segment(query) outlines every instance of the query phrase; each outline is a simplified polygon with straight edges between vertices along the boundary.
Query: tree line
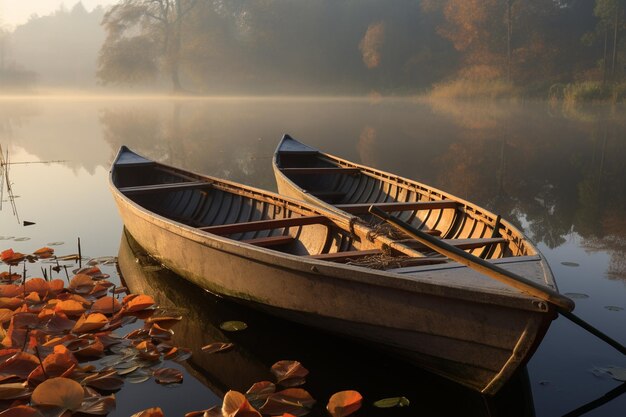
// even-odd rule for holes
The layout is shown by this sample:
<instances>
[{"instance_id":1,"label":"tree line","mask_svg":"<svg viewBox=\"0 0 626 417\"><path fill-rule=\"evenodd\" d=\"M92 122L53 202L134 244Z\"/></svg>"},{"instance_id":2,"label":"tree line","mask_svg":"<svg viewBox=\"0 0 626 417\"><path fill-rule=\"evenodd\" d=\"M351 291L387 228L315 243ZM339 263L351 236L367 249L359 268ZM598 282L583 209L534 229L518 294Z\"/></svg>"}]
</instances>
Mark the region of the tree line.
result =
<instances>
[{"instance_id":1,"label":"tree line","mask_svg":"<svg viewBox=\"0 0 626 417\"><path fill-rule=\"evenodd\" d=\"M624 40L626 0L310 0L298 2L283 0L121 0L110 8L86 12L80 3L70 10L50 17L35 18L9 35L15 44L14 52L29 47L22 41L28 33L41 35L45 25L66 28L67 38L47 41L48 49L57 53L47 61L68 63L64 51L78 39L88 38L90 66L81 71L106 86L147 86L203 94L414 94L448 86L496 87L529 95L544 95L571 83L592 82L601 85L618 85L624 80L626 51ZM0 32L0 65L8 60ZM76 22L80 20L86 24L79 32ZM67 24L67 15L74 16L74 24Z\"/></svg>"}]
</instances>

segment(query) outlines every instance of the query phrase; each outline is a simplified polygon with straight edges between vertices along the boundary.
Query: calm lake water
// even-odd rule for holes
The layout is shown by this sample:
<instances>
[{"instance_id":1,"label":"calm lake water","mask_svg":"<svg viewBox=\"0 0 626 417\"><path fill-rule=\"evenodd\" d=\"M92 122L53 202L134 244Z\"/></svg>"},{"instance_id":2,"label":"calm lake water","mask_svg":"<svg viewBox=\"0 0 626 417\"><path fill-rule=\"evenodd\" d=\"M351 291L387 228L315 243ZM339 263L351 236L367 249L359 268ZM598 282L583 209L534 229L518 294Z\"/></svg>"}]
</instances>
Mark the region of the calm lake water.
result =
<instances>
[{"instance_id":1,"label":"calm lake water","mask_svg":"<svg viewBox=\"0 0 626 417\"><path fill-rule=\"evenodd\" d=\"M108 167L121 144L162 162L264 188L275 190L270 158L280 137L285 133L328 152L430 184L482 205L519 225L550 261L561 292L576 298L576 313L626 345L626 113L624 107L597 107L565 109L544 103L460 103L405 100L297 99L227 99L159 100L84 98L12 99L0 99L0 144L12 162L56 161L44 164L13 164L9 171L19 222L5 193L0 214L0 247L30 252L46 244L65 242L56 247L57 254L76 253L76 239L80 237L85 256L113 255L135 260L107 187ZM170 417L217 404L228 389L246 390L253 382L270 378L269 365L281 359L300 360L311 372L306 387L320 403L312 415L324 415L323 407L331 393L345 389L359 389L368 404L383 397L405 396L411 400L411 407L388 411L366 406L356 415L365 416L531 415L560 417L590 403L588 416L623 416L626 409L625 385L596 370L608 366L626 367L626 358L564 319L556 319L528 367L528 378L520 377L493 401L484 401L481 397L379 353L309 329L263 316L191 289L166 271L133 267L131 261L124 271L132 288L154 294L160 304L183 309L190 318L174 328L178 344L196 349L214 340L233 340L238 349L218 356L195 355L185 368L188 373L182 386L166 389L150 381L118 392L118 410L110 415L123 416L159 404ZM216 325L227 319L240 319L252 324L246 332L225 335ZM594 401L609 393L610 401ZM27 227L21 225L24 220L37 223Z\"/></svg>"}]
</instances>

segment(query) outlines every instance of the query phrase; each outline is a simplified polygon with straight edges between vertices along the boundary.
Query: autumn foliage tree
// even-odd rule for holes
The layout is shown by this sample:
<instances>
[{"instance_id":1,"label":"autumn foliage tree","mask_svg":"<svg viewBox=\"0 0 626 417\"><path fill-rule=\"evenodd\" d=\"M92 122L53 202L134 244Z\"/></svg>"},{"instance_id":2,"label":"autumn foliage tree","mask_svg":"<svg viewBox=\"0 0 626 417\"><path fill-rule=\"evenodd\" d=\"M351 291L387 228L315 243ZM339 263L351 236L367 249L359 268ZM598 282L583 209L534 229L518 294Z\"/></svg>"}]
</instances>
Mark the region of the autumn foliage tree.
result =
<instances>
[{"instance_id":1,"label":"autumn foliage tree","mask_svg":"<svg viewBox=\"0 0 626 417\"><path fill-rule=\"evenodd\" d=\"M181 56L183 52L183 30L186 19L199 0L122 0L107 12L102 23L107 33L107 37L100 51L98 77L104 83L128 84L156 78L161 75L168 77L174 91L182 91L181 76Z\"/></svg>"}]
</instances>

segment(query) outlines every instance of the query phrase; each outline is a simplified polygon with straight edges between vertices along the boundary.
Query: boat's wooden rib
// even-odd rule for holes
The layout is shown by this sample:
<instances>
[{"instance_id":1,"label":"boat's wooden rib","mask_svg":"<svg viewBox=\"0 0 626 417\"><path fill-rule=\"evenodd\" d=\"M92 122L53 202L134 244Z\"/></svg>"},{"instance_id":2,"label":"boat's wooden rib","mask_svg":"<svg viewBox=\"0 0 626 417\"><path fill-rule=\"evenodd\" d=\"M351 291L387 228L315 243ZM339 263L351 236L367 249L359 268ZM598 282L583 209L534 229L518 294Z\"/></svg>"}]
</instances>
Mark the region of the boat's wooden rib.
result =
<instances>
[{"instance_id":1,"label":"boat's wooden rib","mask_svg":"<svg viewBox=\"0 0 626 417\"><path fill-rule=\"evenodd\" d=\"M480 248L493 245L499 244L503 244L507 243L507 240L503 238L471 238L467 239L442 239L444 242L463 250ZM406 239L402 239L401 242L412 248L417 249L425 249L425 246L418 242L414 240Z\"/></svg>"},{"instance_id":2,"label":"boat's wooden rib","mask_svg":"<svg viewBox=\"0 0 626 417\"><path fill-rule=\"evenodd\" d=\"M405 211L431 210L436 209L458 209L459 203L452 200L438 200L436 201L421 201L399 202L368 203L344 204L337 204L334 206L350 214L367 214L369 206L374 206L386 212Z\"/></svg>"},{"instance_id":3,"label":"boat's wooden rib","mask_svg":"<svg viewBox=\"0 0 626 417\"><path fill-rule=\"evenodd\" d=\"M187 189L202 188L206 188L211 185L202 181L194 181L192 182L187 182L171 183L151 185L146 185L120 188L120 192L126 195L141 194L178 191Z\"/></svg>"},{"instance_id":4,"label":"boat's wooden rib","mask_svg":"<svg viewBox=\"0 0 626 417\"><path fill-rule=\"evenodd\" d=\"M295 199L156 163L122 148L109 176L111 190L127 230L160 263L207 290L282 316L380 346L414 363L485 394L494 394L529 357L555 315L553 308L534 298L477 274L458 264L385 234L383 228L370 226L368 214L353 216L306 193ZM340 173L294 175L306 183L300 189L325 190L342 194L339 204L421 204L401 210L399 205L389 208L393 214L460 244L469 244L475 252L485 251L493 262L505 261L503 267L549 287L555 283L546 262L516 229L475 205L439 191L368 168L336 160L300 143L287 144L291 168L298 168L296 158L307 168L343 167L360 169L353 176ZM279 189L289 191L285 177ZM458 207L447 208L451 199ZM301 201L309 199L324 207ZM528 253L536 258L521 258Z\"/></svg>"},{"instance_id":5,"label":"boat's wooden rib","mask_svg":"<svg viewBox=\"0 0 626 417\"><path fill-rule=\"evenodd\" d=\"M302 167L304 168L283 168L282 170L285 174L290 175L300 175L339 174L346 174L350 175L357 174L361 171L356 168L329 167L310 168Z\"/></svg>"},{"instance_id":6,"label":"boat's wooden rib","mask_svg":"<svg viewBox=\"0 0 626 417\"><path fill-rule=\"evenodd\" d=\"M313 216L305 216L277 219L273 219L235 223L230 223L219 225L199 227L200 230L212 233L218 235L227 235L237 233L283 228L287 228L295 226L302 226L314 224L329 224L330 222L328 218L324 216L317 215Z\"/></svg>"},{"instance_id":7,"label":"boat's wooden rib","mask_svg":"<svg viewBox=\"0 0 626 417\"><path fill-rule=\"evenodd\" d=\"M271 247L284 245L292 243L295 241L295 237L288 235L280 235L276 236L272 236L242 240L243 243L245 243L261 247Z\"/></svg>"}]
</instances>

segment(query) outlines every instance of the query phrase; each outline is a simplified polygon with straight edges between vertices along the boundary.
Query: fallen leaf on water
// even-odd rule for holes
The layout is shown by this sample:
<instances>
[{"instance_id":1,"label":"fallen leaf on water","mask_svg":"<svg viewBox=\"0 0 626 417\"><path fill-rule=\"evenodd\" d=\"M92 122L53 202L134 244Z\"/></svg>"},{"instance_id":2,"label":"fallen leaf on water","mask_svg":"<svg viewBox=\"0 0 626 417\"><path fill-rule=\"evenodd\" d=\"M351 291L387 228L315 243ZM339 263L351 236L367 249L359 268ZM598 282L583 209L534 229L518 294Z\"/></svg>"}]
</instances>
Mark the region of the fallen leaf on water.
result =
<instances>
[{"instance_id":1,"label":"fallen leaf on water","mask_svg":"<svg viewBox=\"0 0 626 417\"><path fill-rule=\"evenodd\" d=\"M221 411L224 417L261 417L261 414L251 406L246 397L242 393L231 390L225 394Z\"/></svg>"},{"instance_id":2,"label":"fallen leaf on water","mask_svg":"<svg viewBox=\"0 0 626 417\"><path fill-rule=\"evenodd\" d=\"M9 383L5 384L0 384L0 400L12 400L17 399L26 398L30 397L31 393L30 389L26 383Z\"/></svg>"},{"instance_id":3,"label":"fallen leaf on water","mask_svg":"<svg viewBox=\"0 0 626 417\"><path fill-rule=\"evenodd\" d=\"M373 403L374 406L380 408L404 407L410 405L410 401L405 397L394 397L390 398L387 398L379 400Z\"/></svg>"},{"instance_id":4,"label":"fallen leaf on water","mask_svg":"<svg viewBox=\"0 0 626 417\"><path fill-rule=\"evenodd\" d=\"M139 295L134 297L127 302L126 307L126 312L135 312L144 310L154 305L154 300L151 296L145 295Z\"/></svg>"},{"instance_id":5,"label":"fallen leaf on water","mask_svg":"<svg viewBox=\"0 0 626 417\"><path fill-rule=\"evenodd\" d=\"M43 415L37 410L31 407L24 405L20 405L16 406L13 406L7 409L0 413L0 417L43 417Z\"/></svg>"},{"instance_id":6,"label":"fallen leaf on water","mask_svg":"<svg viewBox=\"0 0 626 417\"><path fill-rule=\"evenodd\" d=\"M160 368L154 372L154 376L157 383L162 384L166 384L181 383L183 380L183 376L182 372L176 369L172 368Z\"/></svg>"},{"instance_id":7,"label":"fallen leaf on water","mask_svg":"<svg viewBox=\"0 0 626 417\"><path fill-rule=\"evenodd\" d=\"M83 304L77 301L73 300L67 300L56 303L55 307L55 311L64 313L68 316L79 316L83 314L86 310L83 305Z\"/></svg>"},{"instance_id":8,"label":"fallen leaf on water","mask_svg":"<svg viewBox=\"0 0 626 417\"><path fill-rule=\"evenodd\" d=\"M241 321L227 321L220 324L220 328L225 331L233 332L245 330L248 327L246 323Z\"/></svg>"},{"instance_id":9,"label":"fallen leaf on water","mask_svg":"<svg viewBox=\"0 0 626 417\"><path fill-rule=\"evenodd\" d=\"M31 372L40 365L38 358L31 354L24 352L17 352L1 363L0 364L0 374L15 375L25 380Z\"/></svg>"},{"instance_id":10,"label":"fallen leaf on water","mask_svg":"<svg viewBox=\"0 0 626 417\"><path fill-rule=\"evenodd\" d=\"M84 397L84 392L82 386L76 381L66 378L52 378L45 381L36 387L32 394L31 401L37 405L49 405L61 407L70 410L76 410L80 407Z\"/></svg>"},{"instance_id":11,"label":"fallen leaf on water","mask_svg":"<svg viewBox=\"0 0 626 417\"><path fill-rule=\"evenodd\" d=\"M105 296L98 299L92 304L91 309L93 312L97 312L105 314L112 314L117 312L121 310L122 306L116 299L109 296Z\"/></svg>"},{"instance_id":12,"label":"fallen leaf on water","mask_svg":"<svg viewBox=\"0 0 626 417\"><path fill-rule=\"evenodd\" d=\"M614 306L610 305L609 306L605 306L604 308L610 311L621 311L625 309L623 308L618 306Z\"/></svg>"},{"instance_id":13,"label":"fallen leaf on water","mask_svg":"<svg viewBox=\"0 0 626 417\"><path fill-rule=\"evenodd\" d=\"M42 259L46 259L52 256L54 252L54 249L47 247L43 247L32 253Z\"/></svg>"},{"instance_id":14,"label":"fallen leaf on water","mask_svg":"<svg viewBox=\"0 0 626 417\"><path fill-rule=\"evenodd\" d=\"M276 388L275 384L269 381L261 381L254 384L247 390L245 394L247 398L254 406L261 407L263 404L271 394L275 393Z\"/></svg>"},{"instance_id":15,"label":"fallen leaf on water","mask_svg":"<svg viewBox=\"0 0 626 417\"><path fill-rule=\"evenodd\" d=\"M131 417L164 417L163 411L158 407L154 407L139 412L132 415Z\"/></svg>"},{"instance_id":16,"label":"fallen leaf on water","mask_svg":"<svg viewBox=\"0 0 626 417\"><path fill-rule=\"evenodd\" d=\"M86 385L100 390L109 391L114 391L119 389L124 385L124 380L118 376L116 370L109 370L107 371L103 371L96 374L91 375L83 379L82 383Z\"/></svg>"},{"instance_id":17,"label":"fallen leaf on water","mask_svg":"<svg viewBox=\"0 0 626 417\"><path fill-rule=\"evenodd\" d=\"M362 397L359 392L352 390L347 390L336 393L332 395L326 407L329 413L334 417L343 417L352 414L360 408L362 404Z\"/></svg>"},{"instance_id":18,"label":"fallen leaf on water","mask_svg":"<svg viewBox=\"0 0 626 417\"><path fill-rule=\"evenodd\" d=\"M80 334L94 331L100 329L110 322L104 314L98 313L92 313L87 315L83 314L77 321L75 325L72 330L73 333Z\"/></svg>"},{"instance_id":19,"label":"fallen leaf on water","mask_svg":"<svg viewBox=\"0 0 626 417\"><path fill-rule=\"evenodd\" d=\"M271 368L271 372L276 376L278 383L284 386L296 386L304 384L305 378L309 372L306 368L305 369L299 361L284 360L275 363Z\"/></svg>"},{"instance_id":20,"label":"fallen leaf on water","mask_svg":"<svg viewBox=\"0 0 626 417\"><path fill-rule=\"evenodd\" d=\"M297 417L303 416L309 413L316 401L314 400L306 390L299 388L290 388L279 392L269 395L266 401L260 409L263 414L277 415L285 413L290 413Z\"/></svg>"},{"instance_id":21,"label":"fallen leaf on water","mask_svg":"<svg viewBox=\"0 0 626 417\"><path fill-rule=\"evenodd\" d=\"M212 353L223 352L228 350L235 346L234 345L233 343L216 342L208 345L204 346L201 348L203 352Z\"/></svg>"},{"instance_id":22,"label":"fallen leaf on water","mask_svg":"<svg viewBox=\"0 0 626 417\"><path fill-rule=\"evenodd\" d=\"M169 329L178 322L182 320L182 316L153 316L146 319L145 322L147 324L151 324L158 323L159 326L165 329Z\"/></svg>"},{"instance_id":23,"label":"fallen leaf on water","mask_svg":"<svg viewBox=\"0 0 626 417\"><path fill-rule=\"evenodd\" d=\"M88 414L93 415L106 415L115 409L116 405L115 395L105 396L94 396L85 398L80 407L76 412Z\"/></svg>"},{"instance_id":24,"label":"fallen leaf on water","mask_svg":"<svg viewBox=\"0 0 626 417\"><path fill-rule=\"evenodd\" d=\"M569 262L565 261L567 262L561 262L562 265L572 267L577 267L580 265L577 263L573 262Z\"/></svg>"}]
</instances>

